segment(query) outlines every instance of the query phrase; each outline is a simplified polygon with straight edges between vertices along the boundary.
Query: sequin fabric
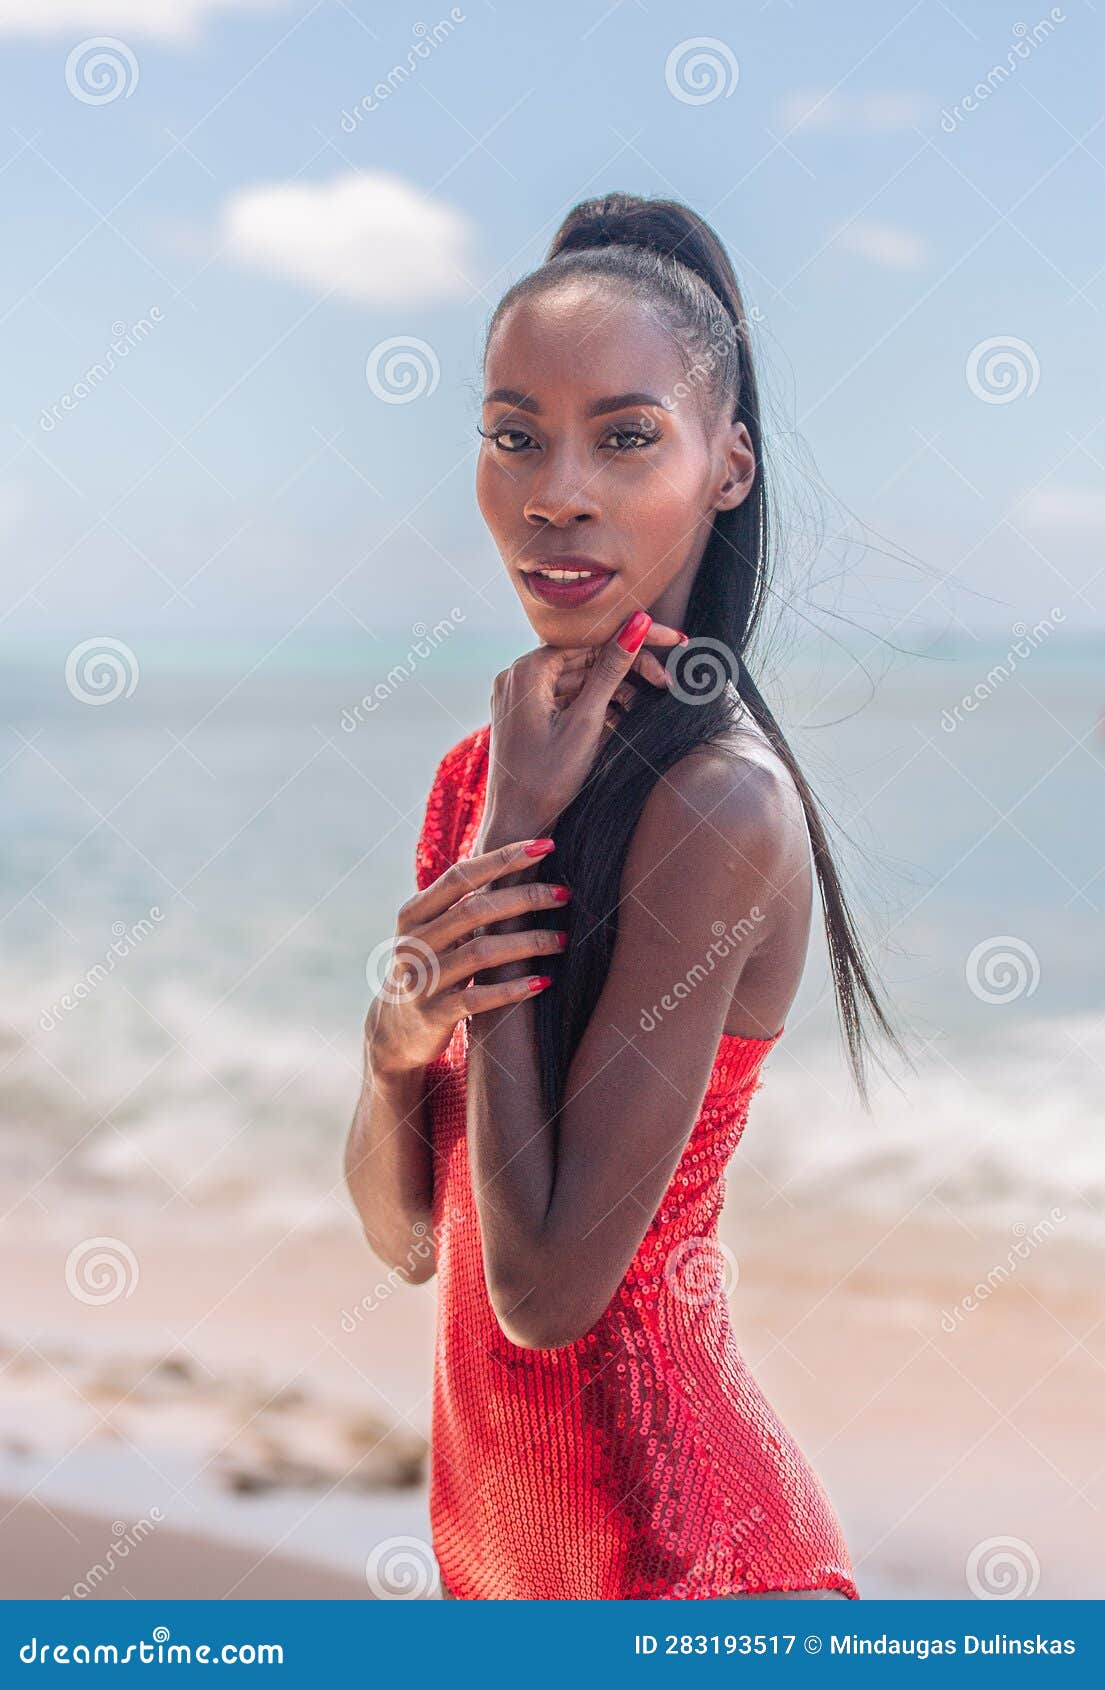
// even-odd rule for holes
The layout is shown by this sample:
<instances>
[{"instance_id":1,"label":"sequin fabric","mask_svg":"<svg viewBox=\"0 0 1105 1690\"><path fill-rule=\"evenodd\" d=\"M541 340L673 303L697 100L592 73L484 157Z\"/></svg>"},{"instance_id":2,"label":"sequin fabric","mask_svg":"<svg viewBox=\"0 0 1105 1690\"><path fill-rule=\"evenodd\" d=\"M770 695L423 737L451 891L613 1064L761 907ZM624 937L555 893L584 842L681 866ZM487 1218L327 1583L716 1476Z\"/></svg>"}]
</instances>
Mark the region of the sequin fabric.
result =
<instances>
[{"instance_id":1,"label":"sequin fabric","mask_svg":"<svg viewBox=\"0 0 1105 1690\"><path fill-rule=\"evenodd\" d=\"M515 1345L502 1333L487 1295L466 1140L467 1023L460 1022L448 1047L427 1069L427 1106L432 1130L438 1301L432 1409L430 1508L434 1549L445 1584L461 1599L702 1599L767 1590L836 1589L859 1598L841 1526L815 1473L746 1367L731 1326L726 1288L729 1259L715 1238L727 1164L741 1137L764 1058L778 1040L723 1035L697 1120L669 1187L612 1302L592 1330L565 1348L534 1350ZM486 790L490 727L484 726L452 748L438 765L416 851L417 884L423 888L474 847Z\"/></svg>"}]
</instances>

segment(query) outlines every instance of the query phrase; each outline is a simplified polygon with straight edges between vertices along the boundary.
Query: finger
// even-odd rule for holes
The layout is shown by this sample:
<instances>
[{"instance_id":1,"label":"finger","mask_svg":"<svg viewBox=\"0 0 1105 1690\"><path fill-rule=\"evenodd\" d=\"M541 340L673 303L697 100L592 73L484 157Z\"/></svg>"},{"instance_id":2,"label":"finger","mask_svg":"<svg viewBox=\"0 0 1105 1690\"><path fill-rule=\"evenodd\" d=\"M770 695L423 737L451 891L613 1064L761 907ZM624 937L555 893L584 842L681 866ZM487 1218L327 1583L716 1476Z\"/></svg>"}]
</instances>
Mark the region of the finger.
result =
<instances>
[{"instance_id":1,"label":"finger","mask_svg":"<svg viewBox=\"0 0 1105 1690\"><path fill-rule=\"evenodd\" d=\"M427 887L417 893L402 906L399 919L399 932L428 923L468 893L508 873L516 872L541 860L554 846L544 838L518 841L456 862Z\"/></svg>"},{"instance_id":2,"label":"finger","mask_svg":"<svg viewBox=\"0 0 1105 1690\"><path fill-rule=\"evenodd\" d=\"M471 985L443 1000L443 1005L455 1023L472 1015L522 1001L535 995L552 983L551 976L536 974L515 980L482 985Z\"/></svg>"},{"instance_id":3,"label":"finger","mask_svg":"<svg viewBox=\"0 0 1105 1690\"><path fill-rule=\"evenodd\" d=\"M499 934L482 934L439 958L439 981L446 989L467 981L484 971L532 957L534 967L542 967L549 956L563 954L568 936L564 929L562 939L557 929L533 929L528 931Z\"/></svg>"},{"instance_id":4,"label":"finger","mask_svg":"<svg viewBox=\"0 0 1105 1690\"><path fill-rule=\"evenodd\" d=\"M477 928L490 926L518 915L532 915L564 906L570 899L570 889L542 880L532 880L504 887L489 886L465 896L426 926L417 929L417 941L438 954L472 935Z\"/></svg>"},{"instance_id":5,"label":"finger","mask_svg":"<svg viewBox=\"0 0 1105 1690\"><path fill-rule=\"evenodd\" d=\"M573 716L578 716L595 731L605 719L606 712L615 691L632 667L651 628L652 620L647 612L638 609L628 619L617 635L598 649L596 659L585 680L573 710Z\"/></svg>"}]
</instances>

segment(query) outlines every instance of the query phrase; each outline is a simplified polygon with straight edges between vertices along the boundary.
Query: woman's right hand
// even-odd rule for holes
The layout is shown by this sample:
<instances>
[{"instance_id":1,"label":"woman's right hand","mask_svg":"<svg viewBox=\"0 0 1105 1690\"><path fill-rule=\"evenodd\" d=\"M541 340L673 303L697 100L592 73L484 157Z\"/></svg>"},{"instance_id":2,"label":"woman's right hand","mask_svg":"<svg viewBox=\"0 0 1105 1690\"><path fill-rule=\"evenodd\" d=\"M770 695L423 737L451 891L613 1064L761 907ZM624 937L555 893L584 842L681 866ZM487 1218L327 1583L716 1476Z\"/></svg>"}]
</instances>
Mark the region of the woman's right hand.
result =
<instances>
[{"instance_id":1,"label":"woman's right hand","mask_svg":"<svg viewBox=\"0 0 1105 1690\"><path fill-rule=\"evenodd\" d=\"M457 862L401 906L386 979L369 1008L365 1026L366 1051L372 1074L394 1078L423 1068L446 1049L457 1023L473 1014L523 1001L550 982L546 975L535 989L533 974L481 986L470 983L476 973L531 956L562 952L563 946L556 930L541 927L473 936L475 929L565 903L570 891L541 880L522 880L501 888L492 884L497 878L533 867L552 847L552 841L530 839L513 843Z\"/></svg>"}]
</instances>

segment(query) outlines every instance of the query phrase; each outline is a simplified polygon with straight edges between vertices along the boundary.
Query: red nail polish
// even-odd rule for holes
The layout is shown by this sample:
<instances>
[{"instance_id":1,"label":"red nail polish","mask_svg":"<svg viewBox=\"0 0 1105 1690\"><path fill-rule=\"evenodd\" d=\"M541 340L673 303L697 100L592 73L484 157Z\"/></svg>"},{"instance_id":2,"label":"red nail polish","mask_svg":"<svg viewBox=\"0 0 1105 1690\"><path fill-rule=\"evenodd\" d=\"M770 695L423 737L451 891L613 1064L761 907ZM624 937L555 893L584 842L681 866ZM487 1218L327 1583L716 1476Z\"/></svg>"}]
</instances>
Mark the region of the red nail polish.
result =
<instances>
[{"instance_id":1,"label":"red nail polish","mask_svg":"<svg viewBox=\"0 0 1105 1690\"><path fill-rule=\"evenodd\" d=\"M533 993L552 984L552 976L539 975L531 978L529 982L529 988Z\"/></svg>"},{"instance_id":2,"label":"red nail polish","mask_svg":"<svg viewBox=\"0 0 1105 1690\"><path fill-rule=\"evenodd\" d=\"M556 936L561 949L567 948L569 937L568 932L563 930L557 930Z\"/></svg>"},{"instance_id":3,"label":"red nail polish","mask_svg":"<svg viewBox=\"0 0 1105 1690\"><path fill-rule=\"evenodd\" d=\"M555 899L559 902L567 902L571 895L570 889L562 885L557 885L550 888Z\"/></svg>"},{"instance_id":4,"label":"red nail polish","mask_svg":"<svg viewBox=\"0 0 1105 1690\"><path fill-rule=\"evenodd\" d=\"M622 650L628 653L635 653L641 646L652 622L651 616L642 610L637 610L617 638L617 643Z\"/></svg>"},{"instance_id":5,"label":"red nail polish","mask_svg":"<svg viewBox=\"0 0 1105 1690\"><path fill-rule=\"evenodd\" d=\"M680 644L689 644L689 637L685 633L680 631Z\"/></svg>"},{"instance_id":6,"label":"red nail polish","mask_svg":"<svg viewBox=\"0 0 1105 1690\"><path fill-rule=\"evenodd\" d=\"M526 854L536 857L542 856L555 848L555 841L551 838L542 837L531 841L524 848Z\"/></svg>"}]
</instances>

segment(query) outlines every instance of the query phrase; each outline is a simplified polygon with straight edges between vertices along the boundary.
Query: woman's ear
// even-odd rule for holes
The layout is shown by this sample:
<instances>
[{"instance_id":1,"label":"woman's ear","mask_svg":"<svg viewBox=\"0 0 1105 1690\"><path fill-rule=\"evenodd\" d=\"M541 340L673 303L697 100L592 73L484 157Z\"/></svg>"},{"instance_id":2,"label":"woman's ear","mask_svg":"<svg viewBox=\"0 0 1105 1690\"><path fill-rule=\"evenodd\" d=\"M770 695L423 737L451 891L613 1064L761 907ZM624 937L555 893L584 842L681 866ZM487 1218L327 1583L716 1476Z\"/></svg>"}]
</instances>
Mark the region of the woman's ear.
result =
<instances>
[{"instance_id":1,"label":"woman's ear","mask_svg":"<svg viewBox=\"0 0 1105 1690\"><path fill-rule=\"evenodd\" d=\"M755 452L746 426L743 422L730 425L729 436L724 447L723 479L714 502L714 509L725 510L735 508L746 499L754 484L756 469Z\"/></svg>"}]
</instances>

